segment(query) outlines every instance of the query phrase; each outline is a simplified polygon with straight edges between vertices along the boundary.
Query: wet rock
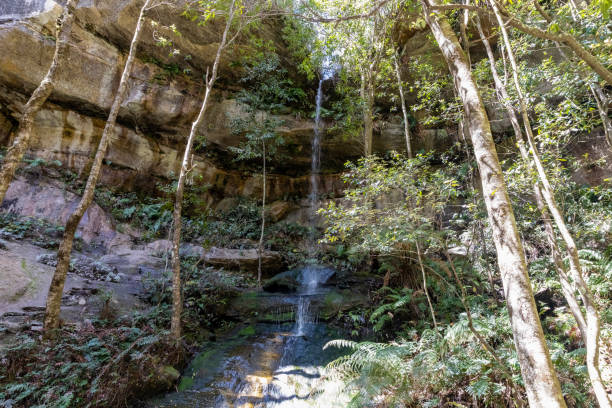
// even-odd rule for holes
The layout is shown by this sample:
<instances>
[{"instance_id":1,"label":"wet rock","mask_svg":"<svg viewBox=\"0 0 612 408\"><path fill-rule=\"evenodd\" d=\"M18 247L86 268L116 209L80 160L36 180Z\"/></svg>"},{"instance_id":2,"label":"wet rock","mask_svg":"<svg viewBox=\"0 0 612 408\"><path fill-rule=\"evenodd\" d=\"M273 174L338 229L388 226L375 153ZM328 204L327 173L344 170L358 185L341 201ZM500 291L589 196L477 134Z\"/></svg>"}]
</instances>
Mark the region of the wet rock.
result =
<instances>
[{"instance_id":1,"label":"wet rock","mask_svg":"<svg viewBox=\"0 0 612 408\"><path fill-rule=\"evenodd\" d=\"M7 245L6 241L5 241L1 239L0 240L0 250L7 250Z\"/></svg>"},{"instance_id":2,"label":"wet rock","mask_svg":"<svg viewBox=\"0 0 612 408\"><path fill-rule=\"evenodd\" d=\"M318 299L313 306L319 310L321 319L326 321L331 319L338 315L341 312L353 309L359 306L365 306L369 304L369 300L367 296L354 290L346 289L344 290L338 290L327 293L324 298Z\"/></svg>"},{"instance_id":3,"label":"wet rock","mask_svg":"<svg viewBox=\"0 0 612 408\"><path fill-rule=\"evenodd\" d=\"M299 279L300 279L300 269L295 269L293 270L287 271L276 275L268 280L263 284L263 289L268 292L293 293L297 291L300 285Z\"/></svg>"},{"instance_id":4,"label":"wet rock","mask_svg":"<svg viewBox=\"0 0 612 408\"><path fill-rule=\"evenodd\" d=\"M283 321L294 321L294 305L289 297L271 295L264 292L247 291L232 299L228 306L223 312L224 316L234 319L242 320L254 318L259 321L274 322Z\"/></svg>"},{"instance_id":5,"label":"wet rock","mask_svg":"<svg viewBox=\"0 0 612 408\"><path fill-rule=\"evenodd\" d=\"M233 249L213 247L204 257L207 264L218 267L222 267L226 269L234 269L252 273L256 273L258 269L258 251L255 249ZM279 252L265 250L262 255L262 271L265 275L270 276L280 271L283 267L282 257Z\"/></svg>"}]
</instances>

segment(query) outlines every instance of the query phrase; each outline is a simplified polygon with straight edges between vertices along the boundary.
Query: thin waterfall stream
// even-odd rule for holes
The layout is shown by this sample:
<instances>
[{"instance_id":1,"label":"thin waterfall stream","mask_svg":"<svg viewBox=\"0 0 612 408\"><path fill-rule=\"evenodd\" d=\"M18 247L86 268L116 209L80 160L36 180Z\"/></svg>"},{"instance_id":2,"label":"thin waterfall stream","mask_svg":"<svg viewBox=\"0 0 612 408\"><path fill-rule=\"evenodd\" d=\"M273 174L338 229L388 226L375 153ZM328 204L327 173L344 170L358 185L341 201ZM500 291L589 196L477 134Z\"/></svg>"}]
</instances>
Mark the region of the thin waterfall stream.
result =
<instances>
[{"instance_id":1,"label":"thin waterfall stream","mask_svg":"<svg viewBox=\"0 0 612 408\"><path fill-rule=\"evenodd\" d=\"M305 367L304 361L298 357L306 354L301 350L306 350L313 344L310 340L314 336L318 326L318 319L311 306L313 296L317 296L321 284L326 282L334 273L332 269L309 264L300 271L299 279L300 285L297 295L297 304L295 310L295 325L290 338L286 341L278 368L272 381L265 390L265 407L276 408L308 406L313 406L313 401L308 401L308 394L304 394L304 398L300 400L300 393L295 384L295 375L301 375L303 378L299 386L306 390L315 390L317 380L321 379L321 368L313 365ZM316 234L317 212L319 205L319 190L321 159L321 108L323 100L323 84L327 77L323 76L319 81L316 98L315 123L311 147L311 167L309 199L310 203L309 213L310 232L308 247L308 254L311 261L316 257Z\"/></svg>"},{"instance_id":2,"label":"thin waterfall stream","mask_svg":"<svg viewBox=\"0 0 612 408\"><path fill-rule=\"evenodd\" d=\"M323 84L326 79L324 76L319 81L316 97L315 123L311 147L311 163L310 186L309 198L310 204L309 222L311 230L308 246L309 250L309 257L313 259L316 248L316 232L316 217L319 204L319 188L321 160L321 110L323 99Z\"/></svg>"},{"instance_id":3,"label":"thin waterfall stream","mask_svg":"<svg viewBox=\"0 0 612 408\"><path fill-rule=\"evenodd\" d=\"M257 311L256 322L248 329L237 330L222 341L209 342L187 370L177 392L153 401L147 405L153 407L255 407L259 408L342 407L347 404L341 396L342 384L325 379L325 365L339 354L336 350L323 350L323 345L332 338L328 326L319 320L318 310L325 302L333 289L324 285L336 273L333 269L315 264L317 250L316 233L321 165L321 143L322 133L321 108L324 100L323 85L330 75L323 75L318 84L314 128L311 144L312 149L308 217L310 233L307 239L308 265L284 274L292 274L297 282L297 290L293 293L255 292L249 300L274 316L263 319ZM256 334L243 335L248 332Z\"/></svg>"}]
</instances>

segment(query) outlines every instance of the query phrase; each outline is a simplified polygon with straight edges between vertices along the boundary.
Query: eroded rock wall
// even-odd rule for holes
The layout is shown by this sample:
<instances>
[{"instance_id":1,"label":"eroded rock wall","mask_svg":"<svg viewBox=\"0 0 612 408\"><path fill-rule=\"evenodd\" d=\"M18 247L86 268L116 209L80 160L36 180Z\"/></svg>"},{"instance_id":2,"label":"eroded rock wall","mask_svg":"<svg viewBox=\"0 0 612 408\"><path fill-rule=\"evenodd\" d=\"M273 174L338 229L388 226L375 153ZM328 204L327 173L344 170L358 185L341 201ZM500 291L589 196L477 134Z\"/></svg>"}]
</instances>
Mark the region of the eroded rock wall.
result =
<instances>
[{"instance_id":1,"label":"eroded rock wall","mask_svg":"<svg viewBox=\"0 0 612 408\"><path fill-rule=\"evenodd\" d=\"M63 63L56 89L36 119L30 152L34 156L49 160L59 160L66 166L79 172L86 167L103 130L105 117L113 98L125 60L125 52L138 12L138 2L133 0L92 1L82 0L76 13L78 23L74 28L67 61ZM167 51L156 47L150 27L139 48L139 59L134 66L127 96L122 106L103 172L102 183L132 189L151 184L151 177L167 180L177 173L190 125L199 108L202 94L202 84L196 75L171 74L149 60L170 62ZM0 7L2 57L0 64L0 142L7 144L17 124L27 98L45 74L53 54L55 43L52 36L55 19L61 12L61 6L53 1L35 0L30 1L10 0ZM261 192L261 177L248 176L232 169L238 166L230 160L228 148L240 144L241 138L231 133L230 120L245 113L233 98L231 90L221 89L215 93L208 114L208 119L201 132L207 147L195 155L193 175L203 182L212 185L210 202L235 195L258 196ZM310 166L310 137L314 126L311 120L285 115L281 131L294 155L279 173L270 175L269 193L272 200L290 197L305 197L308 193L307 171ZM218 35L214 24L204 30L172 14L180 11L156 10L152 17L178 22L183 33L176 46L192 58L176 58L177 65L194 70L210 64ZM221 70L221 85L237 75L236 68L229 70L232 56L227 56ZM324 176L323 185L338 192L341 186L334 175ZM274 30L268 27L262 31L273 37Z\"/></svg>"}]
</instances>

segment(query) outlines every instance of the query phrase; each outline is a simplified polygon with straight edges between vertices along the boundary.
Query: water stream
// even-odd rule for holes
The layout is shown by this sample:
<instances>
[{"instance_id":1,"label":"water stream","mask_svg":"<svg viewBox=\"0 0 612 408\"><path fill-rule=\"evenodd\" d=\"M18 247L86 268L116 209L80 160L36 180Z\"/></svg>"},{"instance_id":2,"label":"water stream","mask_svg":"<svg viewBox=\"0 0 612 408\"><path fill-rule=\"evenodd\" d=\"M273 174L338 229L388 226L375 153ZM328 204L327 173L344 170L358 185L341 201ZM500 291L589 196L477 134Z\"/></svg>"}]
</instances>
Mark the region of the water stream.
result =
<instances>
[{"instance_id":1,"label":"water stream","mask_svg":"<svg viewBox=\"0 0 612 408\"><path fill-rule=\"evenodd\" d=\"M312 255L315 248L314 226L316 225L316 214L319 202L319 188L321 149L321 108L323 100L323 84L326 78L320 78L316 98L315 123L312 141L311 144L311 163L310 186L309 198L310 204L310 217L309 222L313 232L310 237L309 248L310 255Z\"/></svg>"},{"instance_id":2,"label":"water stream","mask_svg":"<svg viewBox=\"0 0 612 408\"><path fill-rule=\"evenodd\" d=\"M322 350L323 345L333 336L326 324L319 322L317 309L324 301L331 289L323 286L334 273L332 269L316 265L308 265L294 272L299 285L297 292L292 294L258 292L251 301L262 305L262 310L275 310L278 317L238 329L215 342L211 342L203 346L204 351L195 358L183 376L179 391L147 403L151 407L189 407L224 408L228 407L283 408L317 407L324 408L343 407L347 404L342 394L342 384L325 378L325 365L339 355L337 350ZM316 213L319 206L319 192L321 153L321 107L323 100L323 83L329 76L324 75L319 82L316 100L315 125L312 141L312 162L310 180L310 220L312 233L309 238L308 251L311 262L316 254ZM293 315L293 321L286 321L282 316Z\"/></svg>"}]
</instances>

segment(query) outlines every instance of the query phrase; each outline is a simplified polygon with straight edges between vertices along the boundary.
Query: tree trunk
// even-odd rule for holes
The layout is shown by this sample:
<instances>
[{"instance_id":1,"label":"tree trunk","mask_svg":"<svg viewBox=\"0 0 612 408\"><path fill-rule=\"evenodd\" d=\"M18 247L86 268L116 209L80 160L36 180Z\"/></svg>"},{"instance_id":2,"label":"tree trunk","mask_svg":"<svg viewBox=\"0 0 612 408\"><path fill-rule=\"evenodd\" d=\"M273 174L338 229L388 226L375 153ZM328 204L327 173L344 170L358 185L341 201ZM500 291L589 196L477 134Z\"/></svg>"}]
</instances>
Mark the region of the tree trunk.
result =
<instances>
[{"instance_id":1,"label":"tree trunk","mask_svg":"<svg viewBox=\"0 0 612 408\"><path fill-rule=\"evenodd\" d=\"M361 76L361 96L363 103L364 138L364 154L367 156L371 155L373 151L372 147L373 139L373 94L374 92L372 82L370 77L372 73L363 73Z\"/></svg>"},{"instance_id":2,"label":"tree trunk","mask_svg":"<svg viewBox=\"0 0 612 408\"><path fill-rule=\"evenodd\" d=\"M399 92L404 123L404 131L406 144L407 154L409 158L413 158L411 143L410 126L405 99L403 87L398 60L398 56L394 54L394 64L397 81Z\"/></svg>"},{"instance_id":3,"label":"tree trunk","mask_svg":"<svg viewBox=\"0 0 612 408\"><path fill-rule=\"evenodd\" d=\"M63 238L58 251L58 260L55 272L50 286L46 304L44 323L44 335L48 338L53 330L58 328L60 324L59 318L61 305L61 300L66 277L69 267L75 232L85 212L93 200L95 188L101 171L103 161L113 132L120 107L127 90L130 73L133 65L137 47L142 29L145 12L152 0L146 0L140 11L140 13L132 40L128 57L123 71L118 90L111 107L110 113L97 149L94 161L80 202L67 221Z\"/></svg>"},{"instance_id":4,"label":"tree trunk","mask_svg":"<svg viewBox=\"0 0 612 408\"><path fill-rule=\"evenodd\" d=\"M462 18L460 20L460 32L463 45L464 52L466 56L466 61L471 68L470 43L467 33L467 26L469 22L469 10L464 9ZM465 0L465 4L469 6L469 0Z\"/></svg>"},{"instance_id":5,"label":"tree trunk","mask_svg":"<svg viewBox=\"0 0 612 408\"><path fill-rule=\"evenodd\" d=\"M608 115L609 107L609 99L606 95L604 90L597 84L590 84L589 86L597 105L599 114L601 119L605 137L608 147L612 148L612 121Z\"/></svg>"},{"instance_id":6,"label":"tree trunk","mask_svg":"<svg viewBox=\"0 0 612 408\"><path fill-rule=\"evenodd\" d=\"M261 287L262 269L262 261L264 246L265 220L266 191L267 187L266 178L266 150L265 139L262 138L263 164L263 180L262 201L261 224L261 230L260 237L258 245L258 276L257 280L258 284L258 287Z\"/></svg>"},{"instance_id":7,"label":"tree trunk","mask_svg":"<svg viewBox=\"0 0 612 408\"><path fill-rule=\"evenodd\" d=\"M535 140L528 115L527 108L518 77L518 68L504 23L497 5L492 1L492 7L497 19L508 54L509 60L513 71L512 76L519 100L519 104L528 142L542 187L541 192L556 225L566 246L569 260L571 276L583 302L586 312L587 335L585 339L587 367L592 386L600 407L605 408L612 408L611 403L602 380L599 365L599 347L600 325L599 314L589 289L584 280L577 247L574 240L556 203L553 190L536 147Z\"/></svg>"},{"instance_id":8,"label":"tree trunk","mask_svg":"<svg viewBox=\"0 0 612 408\"><path fill-rule=\"evenodd\" d=\"M56 25L56 43L54 55L51 64L47 73L39 85L32 94L25 106L17 132L16 138L8 149L0 173L0 205L1 205L9 185L13 178L16 170L29 146L32 129L36 115L53 91L58 75L60 64L66 57L67 52L74 19L74 10L80 0L68 0L62 14L58 19Z\"/></svg>"},{"instance_id":9,"label":"tree trunk","mask_svg":"<svg viewBox=\"0 0 612 408\"><path fill-rule=\"evenodd\" d=\"M456 35L451 28L445 16L436 12L423 0L424 17L431 29L442 53L447 62L463 103L474 151L480 172L484 198L488 213L498 256L498 261L517 352L528 398L531 408L560 408L565 406L559 382L553 367L544 337L527 272L525 256L494 144L487 115L465 57ZM437 5L432 1L432 7Z\"/></svg>"},{"instance_id":10,"label":"tree trunk","mask_svg":"<svg viewBox=\"0 0 612 408\"><path fill-rule=\"evenodd\" d=\"M541 186L538 180L533 186L537 207L540 212L548 242L551 249L551 253L555 267L559 276L563 293L573 315L576 320L584 340L587 335L585 318L581 310L575 295L575 291L572 287L562 260L561 253L557 241L555 232L547 209L542 198ZM533 170L528 152L523 141L523 133L520 127L519 121L513 106L511 104L509 95L496 70L495 59L491 46L482 29L479 18L476 16L476 23L478 31L486 50L490 64L492 74L499 101L505 106L515 133L515 136L520 153L523 160L529 169Z\"/></svg>"},{"instance_id":11,"label":"tree trunk","mask_svg":"<svg viewBox=\"0 0 612 408\"><path fill-rule=\"evenodd\" d=\"M524 24L517 19L511 16L504 16L508 19L505 23L525 33L538 38L549 40L555 42L559 42L563 43L573 50L575 54L585 62L591 69L602 77L608 84L612 84L612 71L608 70L597 58L586 49L570 34L564 32L554 33L540 29L536 27L528 26ZM452 4L447 4L439 5L432 5L432 10L445 10L466 9L489 14L493 14L489 10L476 5Z\"/></svg>"},{"instance_id":12,"label":"tree trunk","mask_svg":"<svg viewBox=\"0 0 612 408\"><path fill-rule=\"evenodd\" d=\"M222 52L227 44L227 37L233 21L235 0L233 0L231 4L222 38L217 50L211 73L206 75L206 86L205 93L199 113L196 119L192 124L189 136L187 140L177 184L177 188L175 198L175 205L173 213L172 263L173 271L173 308L171 320L171 336L178 343L181 337L181 318L183 305L181 293L180 260L181 223L182 213L182 205L186 178L189 171L189 165L192 147L194 143L198 130L201 126L204 120L211 92L217 78L218 67Z\"/></svg>"}]
</instances>

